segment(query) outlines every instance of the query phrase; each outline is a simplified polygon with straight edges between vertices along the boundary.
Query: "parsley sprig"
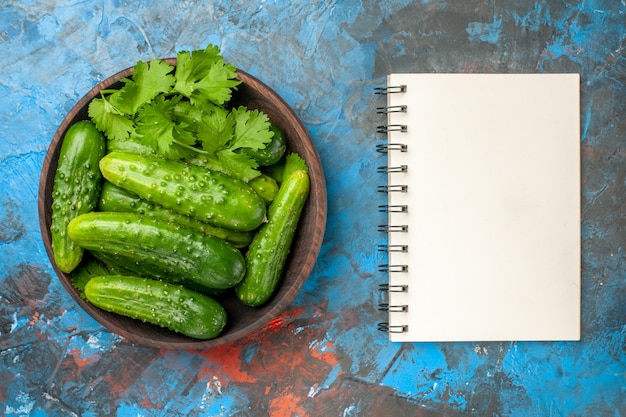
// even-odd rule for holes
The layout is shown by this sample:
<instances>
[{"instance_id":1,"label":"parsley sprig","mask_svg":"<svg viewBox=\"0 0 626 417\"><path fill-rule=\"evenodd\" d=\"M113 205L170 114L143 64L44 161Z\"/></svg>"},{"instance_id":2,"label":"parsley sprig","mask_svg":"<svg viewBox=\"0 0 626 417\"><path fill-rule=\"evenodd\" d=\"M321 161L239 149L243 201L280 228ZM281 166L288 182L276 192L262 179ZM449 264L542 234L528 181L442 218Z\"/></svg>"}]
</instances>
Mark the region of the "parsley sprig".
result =
<instances>
[{"instance_id":1,"label":"parsley sprig","mask_svg":"<svg viewBox=\"0 0 626 417\"><path fill-rule=\"evenodd\" d=\"M217 46L209 45L206 49L189 52L185 51L177 53L177 63L175 67L160 59L137 63L130 77L122 79L122 88L102 91L100 96L90 102L88 112L95 125L112 141L133 141L167 159L185 159L200 158L221 167L235 176L247 181L259 175L257 162L243 152L247 148L256 150L262 149L270 142L273 135L267 115L257 110L251 110L243 106L230 108L228 104L239 83L236 67L224 61Z\"/></svg>"}]
</instances>

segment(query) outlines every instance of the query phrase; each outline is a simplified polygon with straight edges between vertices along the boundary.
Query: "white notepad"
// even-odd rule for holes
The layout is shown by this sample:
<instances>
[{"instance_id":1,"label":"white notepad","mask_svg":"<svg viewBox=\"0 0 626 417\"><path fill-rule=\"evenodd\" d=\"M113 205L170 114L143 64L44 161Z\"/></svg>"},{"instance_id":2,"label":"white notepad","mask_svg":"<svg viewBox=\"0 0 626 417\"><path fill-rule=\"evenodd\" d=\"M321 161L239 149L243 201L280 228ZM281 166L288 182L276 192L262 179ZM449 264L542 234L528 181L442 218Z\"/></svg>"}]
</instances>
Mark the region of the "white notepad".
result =
<instances>
[{"instance_id":1,"label":"white notepad","mask_svg":"<svg viewBox=\"0 0 626 417\"><path fill-rule=\"evenodd\" d=\"M579 74L390 74L386 88L388 116L387 134L388 184L388 262L381 270L388 271L388 321L384 326L393 341L475 341L580 340L580 249L581 243Z\"/></svg>"}]
</instances>

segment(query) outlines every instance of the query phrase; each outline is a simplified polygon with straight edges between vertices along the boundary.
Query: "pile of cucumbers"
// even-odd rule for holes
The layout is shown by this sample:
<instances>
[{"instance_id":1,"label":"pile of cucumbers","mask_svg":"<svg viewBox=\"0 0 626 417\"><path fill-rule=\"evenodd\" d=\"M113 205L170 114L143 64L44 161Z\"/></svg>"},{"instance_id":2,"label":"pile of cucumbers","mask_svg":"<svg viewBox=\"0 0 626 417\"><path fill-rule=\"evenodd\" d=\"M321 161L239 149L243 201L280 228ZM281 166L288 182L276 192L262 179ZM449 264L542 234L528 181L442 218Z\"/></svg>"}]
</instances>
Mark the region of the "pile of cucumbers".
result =
<instances>
[{"instance_id":1,"label":"pile of cucumbers","mask_svg":"<svg viewBox=\"0 0 626 417\"><path fill-rule=\"evenodd\" d=\"M159 156L107 149L107 139L89 119L70 125L62 142L53 185L51 235L54 260L58 269L71 275L74 283L86 300L101 309L151 323L197 339L216 338L226 326L227 315L218 298L226 291L234 291L241 302L251 306L260 306L268 302L278 287L300 216L309 193L310 181L306 164L298 155L287 151L284 134L276 126L273 141L278 141L271 167L266 167L263 175L247 182L224 173L185 161L168 160Z\"/></svg>"}]
</instances>

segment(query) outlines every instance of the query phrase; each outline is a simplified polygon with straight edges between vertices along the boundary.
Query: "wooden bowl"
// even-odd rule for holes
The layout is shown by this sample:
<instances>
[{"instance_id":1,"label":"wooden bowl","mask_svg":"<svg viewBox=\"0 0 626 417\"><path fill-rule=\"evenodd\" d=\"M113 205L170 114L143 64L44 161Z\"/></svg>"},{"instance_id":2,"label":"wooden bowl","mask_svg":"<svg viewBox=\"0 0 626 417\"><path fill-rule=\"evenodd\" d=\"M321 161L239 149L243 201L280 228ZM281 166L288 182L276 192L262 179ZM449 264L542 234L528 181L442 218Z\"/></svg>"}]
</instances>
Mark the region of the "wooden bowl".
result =
<instances>
[{"instance_id":1,"label":"wooden bowl","mask_svg":"<svg viewBox=\"0 0 626 417\"><path fill-rule=\"evenodd\" d=\"M326 221L326 192L324 175L318 154L307 131L290 106L269 87L251 75L239 70L238 77L242 82L233 97L232 104L243 104L252 109L259 109L266 113L272 122L282 128L285 133L289 150L297 152L308 164L311 181L310 194L302 215L283 274L281 285L271 300L264 306L256 308L243 305L232 292L219 298L228 315L228 324L217 338L209 340L198 340L152 325L101 310L80 297L79 291L71 285L71 277L57 268L52 253L50 227L53 182L62 141L69 126L77 121L87 119L87 108L90 101L99 94L100 90L120 86L120 79L129 77L134 69L130 67L101 82L78 101L61 123L52 140L45 158L40 179L38 201L39 221L45 248L58 277L66 290L81 307L101 324L113 332L122 336L133 343L163 349L205 349L243 338L261 329L281 313L292 300L312 271L322 243ZM176 58L167 58L167 62L176 66Z\"/></svg>"}]
</instances>

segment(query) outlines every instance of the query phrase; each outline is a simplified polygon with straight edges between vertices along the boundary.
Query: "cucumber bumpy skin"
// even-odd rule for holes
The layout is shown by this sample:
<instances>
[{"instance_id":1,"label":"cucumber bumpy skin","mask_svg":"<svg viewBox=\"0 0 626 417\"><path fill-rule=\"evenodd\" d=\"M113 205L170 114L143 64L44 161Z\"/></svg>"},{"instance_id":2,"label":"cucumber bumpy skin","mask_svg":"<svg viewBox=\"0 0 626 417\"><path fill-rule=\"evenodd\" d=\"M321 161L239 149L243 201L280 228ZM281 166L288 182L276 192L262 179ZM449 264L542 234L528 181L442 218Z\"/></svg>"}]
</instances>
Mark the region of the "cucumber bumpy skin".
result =
<instances>
[{"instance_id":1,"label":"cucumber bumpy skin","mask_svg":"<svg viewBox=\"0 0 626 417\"><path fill-rule=\"evenodd\" d=\"M75 269L82 259L83 249L76 245L69 237L67 233L67 226L71 219L79 215L93 210L96 205L100 189L101 174L98 167L98 162L103 156L105 152L105 138L96 128L93 123L86 121L78 121L70 126L65 135L62 143L53 185L52 201L51 234L51 243L55 263L61 271L69 273Z\"/></svg>"},{"instance_id":2,"label":"cucumber bumpy skin","mask_svg":"<svg viewBox=\"0 0 626 417\"><path fill-rule=\"evenodd\" d=\"M227 315L223 307L214 299L181 286L141 277L112 275L95 277L89 280L85 286L84 294L87 300L101 309L157 325L196 339L211 339L217 337L226 325Z\"/></svg>"},{"instance_id":3,"label":"cucumber bumpy skin","mask_svg":"<svg viewBox=\"0 0 626 417\"><path fill-rule=\"evenodd\" d=\"M271 124L270 129L273 133L272 139L264 148L256 150L249 148L243 148L242 152L253 158L260 166L270 166L278 162L286 152L287 146L286 137L281 128L274 124Z\"/></svg>"},{"instance_id":4,"label":"cucumber bumpy skin","mask_svg":"<svg viewBox=\"0 0 626 417\"><path fill-rule=\"evenodd\" d=\"M180 214L187 215L218 227L242 231L253 231L265 221L266 209L265 202L248 184L222 173L193 165L151 156L120 152L111 152L100 160L100 168L104 177L114 184L138 195L142 198L170 209Z\"/></svg>"},{"instance_id":5,"label":"cucumber bumpy skin","mask_svg":"<svg viewBox=\"0 0 626 417\"><path fill-rule=\"evenodd\" d=\"M97 207L98 211L127 212L136 213L180 224L200 231L206 234L218 237L227 241L237 248L243 248L249 245L253 236L252 232L235 231L227 229L215 227L188 216L181 215L152 202L143 199L133 193L115 185L108 181L104 181L102 185Z\"/></svg>"},{"instance_id":6,"label":"cucumber bumpy skin","mask_svg":"<svg viewBox=\"0 0 626 417\"><path fill-rule=\"evenodd\" d=\"M68 225L69 236L76 244L88 250L112 255L123 264L131 264L156 278L183 284L188 283L196 289L209 291L234 287L245 275L245 261L241 252L225 241L179 225L134 213L104 212L91 212L74 218Z\"/></svg>"},{"instance_id":7,"label":"cucumber bumpy skin","mask_svg":"<svg viewBox=\"0 0 626 417\"><path fill-rule=\"evenodd\" d=\"M275 292L281 279L282 273L300 217L310 189L310 178L305 170L295 170L287 177L281 186L276 197L268 209L268 222L263 225L255 235L246 255L246 274L242 281L235 288L237 296L244 304L255 307L265 304Z\"/></svg>"},{"instance_id":8,"label":"cucumber bumpy skin","mask_svg":"<svg viewBox=\"0 0 626 417\"><path fill-rule=\"evenodd\" d=\"M262 174L250 180L248 183L263 199L268 206L273 200L278 192L279 186L275 179L265 174Z\"/></svg>"}]
</instances>

